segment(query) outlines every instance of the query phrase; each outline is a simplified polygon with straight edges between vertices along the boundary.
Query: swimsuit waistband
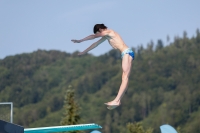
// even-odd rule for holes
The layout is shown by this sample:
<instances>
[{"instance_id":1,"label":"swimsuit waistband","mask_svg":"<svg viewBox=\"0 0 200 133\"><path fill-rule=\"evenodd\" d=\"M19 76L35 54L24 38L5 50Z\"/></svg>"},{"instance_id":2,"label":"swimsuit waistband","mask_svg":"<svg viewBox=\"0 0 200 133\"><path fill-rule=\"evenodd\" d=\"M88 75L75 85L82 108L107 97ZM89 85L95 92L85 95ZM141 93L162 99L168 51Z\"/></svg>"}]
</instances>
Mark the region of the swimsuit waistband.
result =
<instances>
[{"instance_id":1,"label":"swimsuit waistband","mask_svg":"<svg viewBox=\"0 0 200 133\"><path fill-rule=\"evenodd\" d=\"M131 48L128 48L124 50L121 54L124 54L129 51L133 51L132 50Z\"/></svg>"}]
</instances>

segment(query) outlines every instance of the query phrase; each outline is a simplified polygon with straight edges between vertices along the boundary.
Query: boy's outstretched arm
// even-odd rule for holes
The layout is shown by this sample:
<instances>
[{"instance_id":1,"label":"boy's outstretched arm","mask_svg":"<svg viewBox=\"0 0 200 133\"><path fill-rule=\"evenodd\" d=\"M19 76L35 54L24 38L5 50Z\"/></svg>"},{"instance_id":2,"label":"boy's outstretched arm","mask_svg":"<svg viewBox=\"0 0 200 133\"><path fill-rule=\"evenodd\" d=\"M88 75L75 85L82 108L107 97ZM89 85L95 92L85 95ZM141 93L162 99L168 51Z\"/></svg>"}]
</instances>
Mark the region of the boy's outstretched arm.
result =
<instances>
[{"instance_id":1,"label":"boy's outstretched arm","mask_svg":"<svg viewBox=\"0 0 200 133\"><path fill-rule=\"evenodd\" d=\"M101 39L94 43L82 52L81 52L77 55L82 55L93 49L106 40L106 37L102 37Z\"/></svg>"},{"instance_id":2,"label":"boy's outstretched arm","mask_svg":"<svg viewBox=\"0 0 200 133\"><path fill-rule=\"evenodd\" d=\"M90 35L82 39L78 40L72 39L71 41L75 43L80 43L87 40L91 40L96 38L95 35Z\"/></svg>"},{"instance_id":3,"label":"boy's outstretched arm","mask_svg":"<svg viewBox=\"0 0 200 133\"><path fill-rule=\"evenodd\" d=\"M93 34L94 35L90 35L84 38L79 40L74 39L70 40L75 43L80 43L84 41L91 40L99 37L103 37L107 35L109 33L105 31L105 32Z\"/></svg>"}]
</instances>

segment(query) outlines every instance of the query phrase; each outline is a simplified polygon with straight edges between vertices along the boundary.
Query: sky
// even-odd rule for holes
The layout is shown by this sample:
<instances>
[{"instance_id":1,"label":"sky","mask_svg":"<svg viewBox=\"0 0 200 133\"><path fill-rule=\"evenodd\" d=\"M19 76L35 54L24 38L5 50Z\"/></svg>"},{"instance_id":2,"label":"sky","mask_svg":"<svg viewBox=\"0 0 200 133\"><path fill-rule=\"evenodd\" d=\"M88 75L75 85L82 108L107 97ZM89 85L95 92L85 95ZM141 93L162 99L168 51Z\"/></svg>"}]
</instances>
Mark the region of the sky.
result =
<instances>
[{"instance_id":1,"label":"sky","mask_svg":"<svg viewBox=\"0 0 200 133\"><path fill-rule=\"evenodd\" d=\"M136 48L141 45L146 46L151 40L156 44L158 39L161 39L166 46L167 44L167 36L171 37L169 42L173 42L175 36L182 37L185 30L188 37L192 37L196 35L196 30L200 28L200 0L123 0L98 0L100 1L92 0L0 0L0 59L3 59L8 56L13 56L17 54L30 53L39 50L58 50L63 52L72 53L76 51L83 51L98 39L91 40L76 44L72 43L70 39L81 39L89 35L93 34L93 28L96 23L104 23L109 29L113 29L121 35L125 43L130 47ZM108 42L104 42L88 53L98 56L104 54L112 49Z\"/></svg>"}]
</instances>

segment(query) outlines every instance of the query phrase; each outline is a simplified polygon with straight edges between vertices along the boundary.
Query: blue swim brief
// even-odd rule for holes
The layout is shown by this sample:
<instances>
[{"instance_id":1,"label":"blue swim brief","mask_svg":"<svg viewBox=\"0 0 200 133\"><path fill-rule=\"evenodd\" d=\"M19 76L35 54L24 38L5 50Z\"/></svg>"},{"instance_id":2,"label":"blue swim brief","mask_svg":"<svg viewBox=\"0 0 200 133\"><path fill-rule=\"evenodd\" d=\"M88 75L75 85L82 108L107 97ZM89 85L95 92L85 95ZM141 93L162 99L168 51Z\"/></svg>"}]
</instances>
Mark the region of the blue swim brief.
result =
<instances>
[{"instance_id":1,"label":"blue swim brief","mask_svg":"<svg viewBox=\"0 0 200 133\"><path fill-rule=\"evenodd\" d=\"M129 48L125 50L121 53L121 57L123 60L123 56L126 54L129 54L133 59L134 61L134 53L131 48Z\"/></svg>"}]
</instances>

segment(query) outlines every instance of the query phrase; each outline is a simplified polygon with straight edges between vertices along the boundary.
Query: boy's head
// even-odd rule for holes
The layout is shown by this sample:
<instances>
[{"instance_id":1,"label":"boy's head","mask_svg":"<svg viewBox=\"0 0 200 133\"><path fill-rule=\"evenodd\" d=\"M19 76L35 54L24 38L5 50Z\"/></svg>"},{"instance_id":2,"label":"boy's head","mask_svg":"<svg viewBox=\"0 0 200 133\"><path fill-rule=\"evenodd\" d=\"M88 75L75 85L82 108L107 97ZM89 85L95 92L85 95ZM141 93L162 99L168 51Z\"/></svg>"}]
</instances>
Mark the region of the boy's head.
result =
<instances>
[{"instance_id":1,"label":"boy's head","mask_svg":"<svg viewBox=\"0 0 200 133\"><path fill-rule=\"evenodd\" d=\"M104 29L103 30L108 28L103 24L96 24L93 29L94 34L97 34L95 33L100 32L100 29Z\"/></svg>"}]
</instances>

